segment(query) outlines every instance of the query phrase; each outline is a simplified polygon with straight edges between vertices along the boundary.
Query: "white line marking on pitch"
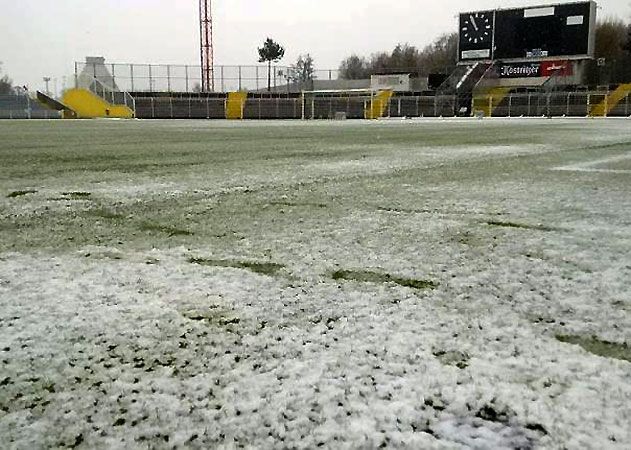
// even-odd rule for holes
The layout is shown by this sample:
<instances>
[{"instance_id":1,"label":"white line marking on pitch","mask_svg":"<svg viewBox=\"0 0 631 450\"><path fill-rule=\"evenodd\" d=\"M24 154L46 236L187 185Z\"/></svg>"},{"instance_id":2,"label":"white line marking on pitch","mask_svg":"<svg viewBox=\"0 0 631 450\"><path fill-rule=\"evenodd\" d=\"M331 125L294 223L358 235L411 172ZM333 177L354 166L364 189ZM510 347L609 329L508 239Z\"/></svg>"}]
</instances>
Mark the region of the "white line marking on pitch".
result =
<instances>
[{"instance_id":1,"label":"white line marking on pitch","mask_svg":"<svg viewBox=\"0 0 631 450\"><path fill-rule=\"evenodd\" d=\"M601 172L604 173L627 174L631 174L631 170L625 169L615 169L597 168L593 167L602 164L614 163L631 159L631 153L627 153L622 155L591 161L571 165L552 168L551 170L560 171L588 172L595 173Z\"/></svg>"}]
</instances>

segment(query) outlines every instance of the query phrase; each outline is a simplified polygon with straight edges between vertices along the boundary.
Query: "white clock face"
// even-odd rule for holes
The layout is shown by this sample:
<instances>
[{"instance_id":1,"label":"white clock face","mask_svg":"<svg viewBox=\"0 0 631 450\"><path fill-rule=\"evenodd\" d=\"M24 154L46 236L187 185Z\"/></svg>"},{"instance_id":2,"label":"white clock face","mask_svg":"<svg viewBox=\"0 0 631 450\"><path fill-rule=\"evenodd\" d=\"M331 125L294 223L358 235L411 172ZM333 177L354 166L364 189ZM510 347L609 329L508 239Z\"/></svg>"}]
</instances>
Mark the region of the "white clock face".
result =
<instances>
[{"instance_id":1,"label":"white clock face","mask_svg":"<svg viewBox=\"0 0 631 450\"><path fill-rule=\"evenodd\" d=\"M472 44L490 43L492 36L492 17L490 13L472 13L466 15L461 30L461 34L465 40Z\"/></svg>"}]
</instances>

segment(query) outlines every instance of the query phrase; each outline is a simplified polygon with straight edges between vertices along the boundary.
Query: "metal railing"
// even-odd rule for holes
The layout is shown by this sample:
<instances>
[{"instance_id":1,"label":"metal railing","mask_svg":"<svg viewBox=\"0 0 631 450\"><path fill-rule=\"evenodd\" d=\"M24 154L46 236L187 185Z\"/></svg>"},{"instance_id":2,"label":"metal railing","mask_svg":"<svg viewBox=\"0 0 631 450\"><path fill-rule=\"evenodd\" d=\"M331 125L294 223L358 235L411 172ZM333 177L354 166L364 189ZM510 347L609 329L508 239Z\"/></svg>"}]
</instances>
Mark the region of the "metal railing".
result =
<instances>
[{"instance_id":1,"label":"metal railing","mask_svg":"<svg viewBox=\"0 0 631 450\"><path fill-rule=\"evenodd\" d=\"M96 95L111 104L116 105L125 105L133 111L135 110L135 99L129 92L113 90L113 89L105 85L97 79L94 79L89 86L89 90Z\"/></svg>"},{"instance_id":2,"label":"metal railing","mask_svg":"<svg viewBox=\"0 0 631 450\"><path fill-rule=\"evenodd\" d=\"M339 95L311 97L283 96L266 97L252 96L246 99L243 110L245 119L333 119L337 117L344 117L350 119L363 119L371 97L353 96ZM587 117L594 111L594 107L608 101L608 92L578 92L539 92L508 95L502 98L488 96L482 100L482 104L492 117ZM226 117L225 98L219 97L191 96L189 97L155 96L140 97L136 98L136 116L140 118L222 119ZM431 117L449 117L468 115L469 111L463 111L462 105L473 103L470 96L444 95L402 95L392 97L385 108L384 117L398 118ZM614 107L607 110L607 116L618 117L631 116L631 96L627 96ZM475 98L476 104L480 106L480 98Z\"/></svg>"},{"instance_id":3,"label":"metal railing","mask_svg":"<svg viewBox=\"0 0 631 450\"><path fill-rule=\"evenodd\" d=\"M478 96L475 100L479 106L481 100L493 117L586 117L592 114L596 106L605 105L603 115L613 117L629 117L631 113L631 96L628 95L615 105L608 105L610 91L596 92L560 92L551 91L547 92L512 94L500 99L489 96L482 99Z\"/></svg>"}]
</instances>

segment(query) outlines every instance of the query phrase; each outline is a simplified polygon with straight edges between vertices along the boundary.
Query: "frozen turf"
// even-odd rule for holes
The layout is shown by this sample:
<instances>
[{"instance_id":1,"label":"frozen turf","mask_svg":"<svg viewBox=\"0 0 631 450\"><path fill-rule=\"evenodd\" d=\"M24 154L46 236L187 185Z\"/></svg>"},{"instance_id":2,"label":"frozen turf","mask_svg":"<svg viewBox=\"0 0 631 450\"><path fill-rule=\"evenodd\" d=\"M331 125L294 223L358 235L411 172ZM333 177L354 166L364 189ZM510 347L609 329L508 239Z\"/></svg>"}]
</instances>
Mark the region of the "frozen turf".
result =
<instances>
[{"instance_id":1,"label":"frozen turf","mask_svg":"<svg viewBox=\"0 0 631 450\"><path fill-rule=\"evenodd\" d=\"M631 123L627 120L563 120L515 119L366 122L122 122L110 121L0 122L0 436L3 448L210 448L214 447L299 448L628 448L631 436Z\"/></svg>"}]
</instances>

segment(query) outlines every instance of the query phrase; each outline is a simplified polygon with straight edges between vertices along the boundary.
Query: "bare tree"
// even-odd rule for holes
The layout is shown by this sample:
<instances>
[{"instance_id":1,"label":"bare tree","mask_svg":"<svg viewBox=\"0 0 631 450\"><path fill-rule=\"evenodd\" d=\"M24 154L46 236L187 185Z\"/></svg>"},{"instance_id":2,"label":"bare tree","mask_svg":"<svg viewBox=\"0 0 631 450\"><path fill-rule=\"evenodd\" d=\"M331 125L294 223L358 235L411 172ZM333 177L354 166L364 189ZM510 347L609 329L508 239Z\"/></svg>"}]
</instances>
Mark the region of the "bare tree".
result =
<instances>
[{"instance_id":1,"label":"bare tree","mask_svg":"<svg viewBox=\"0 0 631 450\"><path fill-rule=\"evenodd\" d=\"M14 92L13 83L11 79L6 75L0 78L0 95L5 95L10 94ZM0 61L0 75L2 71L2 64Z\"/></svg>"},{"instance_id":2,"label":"bare tree","mask_svg":"<svg viewBox=\"0 0 631 450\"><path fill-rule=\"evenodd\" d=\"M596 45L595 52L597 58L615 59L620 58L623 54L627 38L627 33L628 29L626 24L622 20L616 19L609 19L598 23L596 30Z\"/></svg>"},{"instance_id":3,"label":"bare tree","mask_svg":"<svg viewBox=\"0 0 631 450\"><path fill-rule=\"evenodd\" d=\"M343 60L340 66L340 74L341 78L354 79L367 78L376 73L409 72L422 76L426 76L430 73L436 72L447 73L454 69L457 61L458 33L443 34L421 50L408 43L400 43L390 52L380 52L372 54L369 60L357 55L353 55Z\"/></svg>"},{"instance_id":4,"label":"bare tree","mask_svg":"<svg viewBox=\"0 0 631 450\"><path fill-rule=\"evenodd\" d=\"M351 56L343 60L339 66L340 78L347 79L363 79L369 77L369 70L368 63L365 58L361 57L357 55L351 55Z\"/></svg>"},{"instance_id":5,"label":"bare tree","mask_svg":"<svg viewBox=\"0 0 631 450\"><path fill-rule=\"evenodd\" d=\"M421 68L421 74L426 75L437 72L444 73L448 73L454 70L457 62L458 52L458 33L442 34L437 39L427 46L421 51L419 68Z\"/></svg>"},{"instance_id":6,"label":"bare tree","mask_svg":"<svg viewBox=\"0 0 631 450\"><path fill-rule=\"evenodd\" d=\"M295 64L291 65L288 77L289 80L295 83L303 84L309 83L315 79L315 73L314 60L311 55L307 53L307 54L299 56Z\"/></svg>"},{"instance_id":7,"label":"bare tree","mask_svg":"<svg viewBox=\"0 0 631 450\"><path fill-rule=\"evenodd\" d=\"M596 30L596 36L595 55L597 59L601 60L605 63L599 66L597 72L597 79L598 83L621 83L631 81L631 55L628 49L631 49L630 42L630 37L631 30L630 26L621 20L617 19L608 19L598 23Z\"/></svg>"}]
</instances>

